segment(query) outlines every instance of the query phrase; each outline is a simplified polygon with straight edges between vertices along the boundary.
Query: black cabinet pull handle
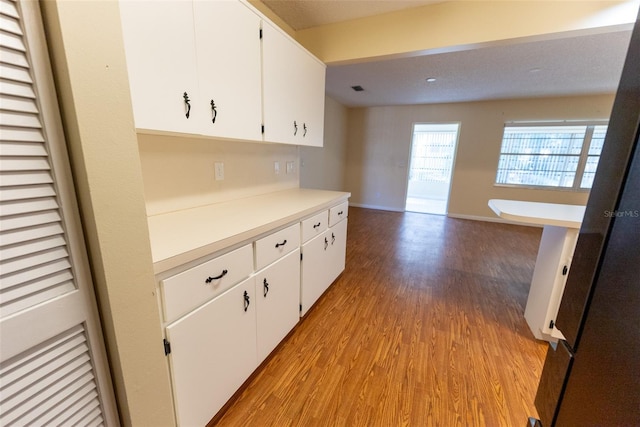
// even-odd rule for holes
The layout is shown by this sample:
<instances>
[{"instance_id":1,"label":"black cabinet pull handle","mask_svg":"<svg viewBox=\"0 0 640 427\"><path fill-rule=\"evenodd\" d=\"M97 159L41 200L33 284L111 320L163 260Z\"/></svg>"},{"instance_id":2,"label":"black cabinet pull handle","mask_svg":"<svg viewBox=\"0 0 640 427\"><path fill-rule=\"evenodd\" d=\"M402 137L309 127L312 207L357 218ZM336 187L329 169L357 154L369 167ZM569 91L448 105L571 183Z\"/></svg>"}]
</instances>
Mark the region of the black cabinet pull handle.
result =
<instances>
[{"instance_id":1,"label":"black cabinet pull handle","mask_svg":"<svg viewBox=\"0 0 640 427\"><path fill-rule=\"evenodd\" d=\"M303 137L306 137L307 132L308 128L307 129L306 123L303 123Z\"/></svg>"},{"instance_id":2,"label":"black cabinet pull handle","mask_svg":"<svg viewBox=\"0 0 640 427\"><path fill-rule=\"evenodd\" d=\"M221 273L220 275L213 277L209 277L204 281L207 283L211 283L212 281L220 279L225 276L228 272L227 268L226 270L225 268Z\"/></svg>"},{"instance_id":3,"label":"black cabinet pull handle","mask_svg":"<svg viewBox=\"0 0 640 427\"><path fill-rule=\"evenodd\" d=\"M217 110L213 98L210 102L211 107L212 111L212 123L215 123L217 115Z\"/></svg>"},{"instance_id":4,"label":"black cabinet pull handle","mask_svg":"<svg viewBox=\"0 0 640 427\"><path fill-rule=\"evenodd\" d=\"M329 243L328 242L327 238L325 236L324 242L325 240L324 250L326 251L327 248Z\"/></svg>"},{"instance_id":5,"label":"black cabinet pull handle","mask_svg":"<svg viewBox=\"0 0 640 427\"><path fill-rule=\"evenodd\" d=\"M266 277L263 282L263 294L266 299L266 297L269 291L269 282L268 284Z\"/></svg>"},{"instance_id":6,"label":"black cabinet pull handle","mask_svg":"<svg viewBox=\"0 0 640 427\"><path fill-rule=\"evenodd\" d=\"M245 313L247 311L250 304L250 299L249 295L247 291L244 291L244 309Z\"/></svg>"},{"instance_id":7,"label":"black cabinet pull handle","mask_svg":"<svg viewBox=\"0 0 640 427\"><path fill-rule=\"evenodd\" d=\"M338 216L341 216L344 212L343 211L339 211L338 214Z\"/></svg>"},{"instance_id":8,"label":"black cabinet pull handle","mask_svg":"<svg viewBox=\"0 0 640 427\"><path fill-rule=\"evenodd\" d=\"M333 232L332 234L332 240L331 244L333 245L335 242L336 238Z\"/></svg>"},{"instance_id":9,"label":"black cabinet pull handle","mask_svg":"<svg viewBox=\"0 0 640 427\"><path fill-rule=\"evenodd\" d=\"M279 248L280 246L284 246L287 242L286 238L282 243L277 243L275 244L275 248Z\"/></svg>"},{"instance_id":10,"label":"black cabinet pull handle","mask_svg":"<svg viewBox=\"0 0 640 427\"><path fill-rule=\"evenodd\" d=\"M314 229L320 226L322 224L320 222L316 224L313 226Z\"/></svg>"},{"instance_id":11,"label":"black cabinet pull handle","mask_svg":"<svg viewBox=\"0 0 640 427\"><path fill-rule=\"evenodd\" d=\"M186 106L187 110L185 115L187 119L189 118L190 114L191 107L190 102L189 96L188 96L187 92L184 92L183 96L184 102Z\"/></svg>"},{"instance_id":12,"label":"black cabinet pull handle","mask_svg":"<svg viewBox=\"0 0 640 427\"><path fill-rule=\"evenodd\" d=\"M298 122L294 121L294 134L292 135L296 136L297 134L298 128L297 123Z\"/></svg>"}]
</instances>

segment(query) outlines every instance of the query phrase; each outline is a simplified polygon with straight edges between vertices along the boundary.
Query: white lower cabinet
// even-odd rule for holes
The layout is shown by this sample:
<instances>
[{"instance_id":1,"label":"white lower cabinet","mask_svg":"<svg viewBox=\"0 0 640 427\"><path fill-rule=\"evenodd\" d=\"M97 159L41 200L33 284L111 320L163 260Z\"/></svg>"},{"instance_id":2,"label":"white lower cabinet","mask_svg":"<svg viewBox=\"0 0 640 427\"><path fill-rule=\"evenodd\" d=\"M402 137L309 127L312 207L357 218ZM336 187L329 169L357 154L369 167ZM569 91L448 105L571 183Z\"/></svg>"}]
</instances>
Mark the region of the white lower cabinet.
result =
<instances>
[{"instance_id":1,"label":"white lower cabinet","mask_svg":"<svg viewBox=\"0 0 640 427\"><path fill-rule=\"evenodd\" d=\"M311 307L345 268L347 225L347 219L345 218L322 233L302 245L301 283L300 316L304 316Z\"/></svg>"},{"instance_id":2,"label":"white lower cabinet","mask_svg":"<svg viewBox=\"0 0 640 427\"><path fill-rule=\"evenodd\" d=\"M295 249L294 251L257 273L255 277L257 316L257 333L258 363L262 362L280 342L296 324L299 320L300 268L300 249Z\"/></svg>"},{"instance_id":3,"label":"white lower cabinet","mask_svg":"<svg viewBox=\"0 0 640 427\"><path fill-rule=\"evenodd\" d=\"M172 348L169 356L178 424L182 426L205 426L248 377L257 366L256 329L255 278L251 277L222 294L186 316L166 327L166 336Z\"/></svg>"},{"instance_id":4,"label":"white lower cabinet","mask_svg":"<svg viewBox=\"0 0 640 427\"><path fill-rule=\"evenodd\" d=\"M329 210L320 211L299 222L295 222L212 259L168 277L159 277L158 288L162 296L160 300L165 320L165 351L168 355L178 426L204 426L212 419L251 374L269 355L294 327L300 319L344 269L345 261L348 204L344 203Z\"/></svg>"}]
</instances>

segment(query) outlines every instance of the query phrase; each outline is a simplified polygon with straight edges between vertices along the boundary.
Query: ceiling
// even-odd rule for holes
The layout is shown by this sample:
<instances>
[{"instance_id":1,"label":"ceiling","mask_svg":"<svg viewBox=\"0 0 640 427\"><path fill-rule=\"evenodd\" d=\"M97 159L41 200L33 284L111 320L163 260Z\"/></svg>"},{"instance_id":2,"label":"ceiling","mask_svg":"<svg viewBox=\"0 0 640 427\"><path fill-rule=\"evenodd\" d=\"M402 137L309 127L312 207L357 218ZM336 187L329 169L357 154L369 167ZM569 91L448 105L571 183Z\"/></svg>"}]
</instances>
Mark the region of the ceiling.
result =
<instances>
[{"instance_id":1,"label":"ceiling","mask_svg":"<svg viewBox=\"0 0 640 427\"><path fill-rule=\"evenodd\" d=\"M548 40L496 45L461 51L343 65L328 65L327 70L326 91L329 96L349 107L478 101L482 100L612 93L616 90L626 54L631 31L617 31ZM264 0L262 1L295 30L439 2L428 0L403 1L399 0ZM351 87L361 85L364 90L356 93ZM437 79L430 83L425 80L431 77Z\"/></svg>"}]
</instances>

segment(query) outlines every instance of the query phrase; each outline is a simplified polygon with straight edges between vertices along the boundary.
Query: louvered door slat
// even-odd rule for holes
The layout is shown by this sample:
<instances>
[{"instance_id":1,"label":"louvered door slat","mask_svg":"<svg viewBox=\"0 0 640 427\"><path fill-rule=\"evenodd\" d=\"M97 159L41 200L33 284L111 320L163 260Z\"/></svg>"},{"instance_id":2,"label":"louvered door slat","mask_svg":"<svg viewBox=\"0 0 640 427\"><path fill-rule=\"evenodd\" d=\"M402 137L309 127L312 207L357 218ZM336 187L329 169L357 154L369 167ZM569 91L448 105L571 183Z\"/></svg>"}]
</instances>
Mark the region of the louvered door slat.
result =
<instances>
[{"instance_id":1,"label":"louvered door slat","mask_svg":"<svg viewBox=\"0 0 640 427\"><path fill-rule=\"evenodd\" d=\"M3 216L2 221L2 225L0 225L0 231L9 231L24 228L35 225L39 225L57 222L59 222L61 219L57 211L45 211L41 212L36 212L27 214L10 216Z\"/></svg>"},{"instance_id":2,"label":"louvered door slat","mask_svg":"<svg viewBox=\"0 0 640 427\"><path fill-rule=\"evenodd\" d=\"M47 154L42 144L38 143L26 142L3 142L0 146L0 155L5 156L12 156L25 157L34 156L45 157Z\"/></svg>"},{"instance_id":3,"label":"louvered door slat","mask_svg":"<svg viewBox=\"0 0 640 427\"><path fill-rule=\"evenodd\" d=\"M24 51L25 49L24 45L20 36L6 32L0 31L0 44L8 48L18 51Z\"/></svg>"},{"instance_id":4,"label":"louvered door slat","mask_svg":"<svg viewBox=\"0 0 640 427\"><path fill-rule=\"evenodd\" d=\"M15 112L32 113L38 113L33 103L29 98L25 99L17 96L13 96L8 94L0 94L0 107L2 110Z\"/></svg>"},{"instance_id":5,"label":"louvered door slat","mask_svg":"<svg viewBox=\"0 0 640 427\"><path fill-rule=\"evenodd\" d=\"M39 129L26 129L11 127L0 127L0 136L2 140L7 141L39 142L44 143L44 137Z\"/></svg>"},{"instance_id":6,"label":"louvered door slat","mask_svg":"<svg viewBox=\"0 0 640 427\"><path fill-rule=\"evenodd\" d=\"M27 70L21 67L13 66L9 64L2 64L2 67L0 67L0 78L11 80L18 82L28 83L32 83L31 78ZM0 41L6 38L1 36L0 36Z\"/></svg>"},{"instance_id":7,"label":"louvered door slat","mask_svg":"<svg viewBox=\"0 0 640 427\"><path fill-rule=\"evenodd\" d=\"M54 187L51 185L29 185L31 186L15 187L0 187L0 201L11 201L31 199L56 196Z\"/></svg>"},{"instance_id":8,"label":"louvered door slat","mask_svg":"<svg viewBox=\"0 0 640 427\"><path fill-rule=\"evenodd\" d=\"M22 35L22 31L19 24L18 20L9 16L3 15L5 14L0 14L0 29L18 35Z\"/></svg>"},{"instance_id":9,"label":"louvered door slat","mask_svg":"<svg viewBox=\"0 0 640 427\"><path fill-rule=\"evenodd\" d=\"M66 365L62 365L50 375L46 377L39 377L43 380L38 382L38 389L28 388L22 389L19 394L15 395L13 401L8 403L17 404L13 408L20 417L22 422L32 423L36 420L40 419L46 414L55 408L59 411L63 412L65 407L59 408L62 401L58 392L60 387L67 388L71 388L75 390L65 395L65 399L73 400L74 394L81 395L92 390L90 387L83 393L77 392L83 388L88 380L92 380L91 367L88 362L90 359L86 352L82 359L77 359ZM33 408L26 408L21 403L28 400L32 402ZM79 396L74 397L77 400Z\"/></svg>"},{"instance_id":10,"label":"louvered door slat","mask_svg":"<svg viewBox=\"0 0 640 427\"><path fill-rule=\"evenodd\" d=\"M5 95L10 96L22 97L31 99L35 99L35 94L31 85L19 82L12 81L6 80L0 80L0 92Z\"/></svg>"},{"instance_id":11,"label":"louvered door slat","mask_svg":"<svg viewBox=\"0 0 640 427\"><path fill-rule=\"evenodd\" d=\"M19 16L15 3L9 0L1 0L0 3L0 13L17 19L19 18Z\"/></svg>"},{"instance_id":12,"label":"louvered door slat","mask_svg":"<svg viewBox=\"0 0 640 427\"><path fill-rule=\"evenodd\" d=\"M19 381L31 372L35 371L39 366L43 366L58 358L72 349L82 345L85 340L84 336L79 328L77 328L69 331L63 336L48 343L26 355L20 360L10 364L4 365L0 371L0 375L2 375L4 387L7 387Z\"/></svg>"},{"instance_id":13,"label":"louvered door slat","mask_svg":"<svg viewBox=\"0 0 640 427\"><path fill-rule=\"evenodd\" d=\"M19 257L23 257L40 252L66 245L64 238L60 235L56 235L23 243L24 244L9 246L0 246L0 259L4 262L12 262L13 259Z\"/></svg>"},{"instance_id":14,"label":"louvered door slat","mask_svg":"<svg viewBox=\"0 0 640 427\"><path fill-rule=\"evenodd\" d=\"M24 68L28 67L28 63L27 63L23 53L6 47L4 45L0 47L0 62L20 67L24 67Z\"/></svg>"},{"instance_id":15,"label":"louvered door slat","mask_svg":"<svg viewBox=\"0 0 640 427\"><path fill-rule=\"evenodd\" d=\"M30 212L38 212L50 210L55 210L59 208L56 200L52 197L48 197L46 198L37 198L21 201L14 201L0 202L0 216L3 217L29 213Z\"/></svg>"},{"instance_id":16,"label":"louvered door slat","mask_svg":"<svg viewBox=\"0 0 640 427\"><path fill-rule=\"evenodd\" d=\"M88 406L90 410L99 406L94 379L90 362L90 354L83 328L78 326L53 339L27 354L15 358L0 365L0 373L7 392L3 391L0 406L0 425L9 425L13 422L18 425L43 424L45 419L71 419L79 409L70 409L79 402L77 406L83 408Z\"/></svg>"},{"instance_id":17,"label":"louvered door slat","mask_svg":"<svg viewBox=\"0 0 640 427\"><path fill-rule=\"evenodd\" d=\"M30 228L31 229L23 229L11 232L0 233L0 242L3 246L6 245L18 244L18 243L30 241L46 237L63 234L64 231L60 224L48 224L43 226Z\"/></svg>"},{"instance_id":18,"label":"louvered door slat","mask_svg":"<svg viewBox=\"0 0 640 427\"><path fill-rule=\"evenodd\" d=\"M40 123L38 117L34 114L23 113L8 111L4 111L0 118L0 126L11 127L17 127L40 128Z\"/></svg>"},{"instance_id":19,"label":"louvered door slat","mask_svg":"<svg viewBox=\"0 0 640 427\"><path fill-rule=\"evenodd\" d=\"M81 419L97 409L99 414L99 408L97 399L99 394L94 390L89 390L89 393L77 393L81 396L72 396L67 405L61 406L59 414L52 411L49 417L42 417L41 422L45 425L65 426L70 425L78 425L76 419Z\"/></svg>"},{"instance_id":20,"label":"louvered door slat","mask_svg":"<svg viewBox=\"0 0 640 427\"><path fill-rule=\"evenodd\" d=\"M6 261L4 259L0 264L0 270L4 276L25 269L29 269L33 268L33 265L38 265L51 262L60 259L67 258L69 254L64 246L58 248L29 255Z\"/></svg>"},{"instance_id":21,"label":"louvered door slat","mask_svg":"<svg viewBox=\"0 0 640 427\"><path fill-rule=\"evenodd\" d=\"M67 259L61 259L54 262L32 267L14 274L2 275L2 283L0 286L0 303L4 304L9 301L37 292L37 289L41 287L45 288L50 286L43 286L43 282L47 282L50 278L61 277L60 273L67 271L71 267Z\"/></svg>"},{"instance_id":22,"label":"louvered door slat","mask_svg":"<svg viewBox=\"0 0 640 427\"><path fill-rule=\"evenodd\" d=\"M0 171L0 188L5 187L11 187L19 185L28 186L38 184L53 183L51 176L48 172L44 171Z\"/></svg>"}]
</instances>

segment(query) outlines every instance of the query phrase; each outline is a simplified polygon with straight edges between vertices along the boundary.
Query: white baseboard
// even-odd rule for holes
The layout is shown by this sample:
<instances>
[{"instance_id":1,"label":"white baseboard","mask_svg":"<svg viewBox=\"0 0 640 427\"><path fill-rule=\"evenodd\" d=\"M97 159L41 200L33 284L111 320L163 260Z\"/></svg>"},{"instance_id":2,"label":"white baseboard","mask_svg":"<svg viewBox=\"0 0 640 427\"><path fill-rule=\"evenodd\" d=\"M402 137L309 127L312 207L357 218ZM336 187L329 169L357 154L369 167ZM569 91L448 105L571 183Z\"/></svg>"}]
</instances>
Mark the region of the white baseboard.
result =
<instances>
[{"instance_id":1,"label":"white baseboard","mask_svg":"<svg viewBox=\"0 0 640 427\"><path fill-rule=\"evenodd\" d=\"M516 225L527 226L541 228L541 225L521 223L510 221L505 220L498 217L490 217L448 213L446 216L450 218L459 219L472 220L477 221L492 222ZM363 208L377 210L397 212L405 212L403 209L392 208L384 206L354 203L350 202L350 206Z\"/></svg>"},{"instance_id":2,"label":"white baseboard","mask_svg":"<svg viewBox=\"0 0 640 427\"><path fill-rule=\"evenodd\" d=\"M379 210L397 212L404 212L404 210L402 209L393 208L385 206L362 204L349 202L349 206L364 208L368 209Z\"/></svg>"},{"instance_id":3,"label":"white baseboard","mask_svg":"<svg viewBox=\"0 0 640 427\"><path fill-rule=\"evenodd\" d=\"M505 220L498 217L472 216L474 215L449 214L447 214L448 217L458 219L464 219L491 222L501 223L515 225L536 227L537 229L543 227L540 225L524 223L520 223L512 221Z\"/></svg>"}]
</instances>

